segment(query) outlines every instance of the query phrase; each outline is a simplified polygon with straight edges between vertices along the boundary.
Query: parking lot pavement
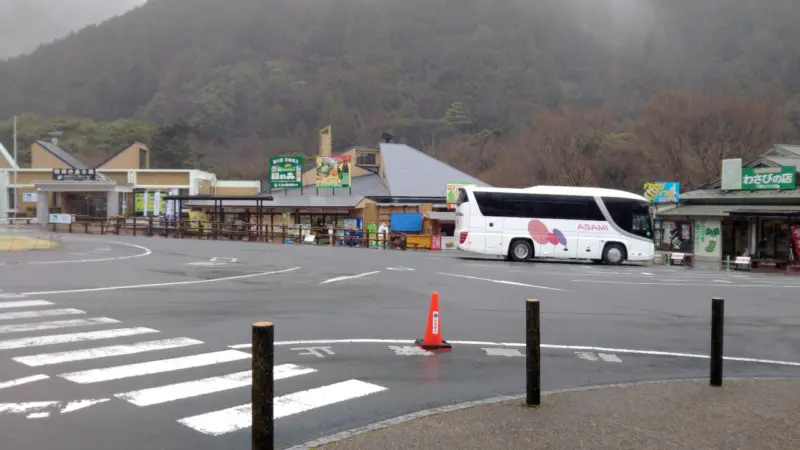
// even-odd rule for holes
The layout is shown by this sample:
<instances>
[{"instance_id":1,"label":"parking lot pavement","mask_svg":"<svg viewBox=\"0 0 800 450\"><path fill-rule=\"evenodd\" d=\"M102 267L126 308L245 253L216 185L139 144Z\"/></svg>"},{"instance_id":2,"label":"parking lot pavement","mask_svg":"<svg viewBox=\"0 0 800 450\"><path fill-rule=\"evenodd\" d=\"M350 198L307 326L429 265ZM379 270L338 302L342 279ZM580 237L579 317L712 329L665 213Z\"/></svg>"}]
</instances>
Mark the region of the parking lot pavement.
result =
<instances>
[{"instance_id":1,"label":"parking lot pavement","mask_svg":"<svg viewBox=\"0 0 800 450\"><path fill-rule=\"evenodd\" d=\"M283 406L276 424L280 446L293 445L395 416L453 403L520 393L524 388L524 301L536 297L542 305L543 383L546 389L634 381L707 376L711 296L726 298L726 376L800 376L800 319L790 277L714 273L648 266L620 267L542 263L516 264L423 253L262 244L119 238L119 247L140 248L141 256L90 263L53 265L46 271L20 267L0 274L0 443L9 448L94 448L237 448L249 445L249 328L254 321L271 320L276 326L276 390ZM427 354L411 344L424 333L429 300L433 291L439 293L442 334L454 347L449 354Z\"/></svg>"}]
</instances>

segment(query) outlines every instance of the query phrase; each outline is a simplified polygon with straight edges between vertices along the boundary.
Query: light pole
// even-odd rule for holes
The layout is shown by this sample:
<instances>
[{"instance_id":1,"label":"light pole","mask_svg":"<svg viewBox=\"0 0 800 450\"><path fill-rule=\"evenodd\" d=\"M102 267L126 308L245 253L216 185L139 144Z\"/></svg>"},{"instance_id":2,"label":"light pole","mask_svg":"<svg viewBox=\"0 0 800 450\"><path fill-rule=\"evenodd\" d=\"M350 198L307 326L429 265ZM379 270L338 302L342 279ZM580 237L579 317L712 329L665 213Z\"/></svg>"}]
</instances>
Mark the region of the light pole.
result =
<instances>
[{"instance_id":1,"label":"light pole","mask_svg":"<svg viewBox=\"0 0 800 450\"><path fill-rule=\"evenodd\" d=\"M17 151L18 153L17 136L17 116L13 116L13 148L14 170L14 187L13 191L14 205L14 217L17 217L19 212L18 203L19 202L18 195L17 176L19 167L18 158Z\"/></svg>"}]
</instances>

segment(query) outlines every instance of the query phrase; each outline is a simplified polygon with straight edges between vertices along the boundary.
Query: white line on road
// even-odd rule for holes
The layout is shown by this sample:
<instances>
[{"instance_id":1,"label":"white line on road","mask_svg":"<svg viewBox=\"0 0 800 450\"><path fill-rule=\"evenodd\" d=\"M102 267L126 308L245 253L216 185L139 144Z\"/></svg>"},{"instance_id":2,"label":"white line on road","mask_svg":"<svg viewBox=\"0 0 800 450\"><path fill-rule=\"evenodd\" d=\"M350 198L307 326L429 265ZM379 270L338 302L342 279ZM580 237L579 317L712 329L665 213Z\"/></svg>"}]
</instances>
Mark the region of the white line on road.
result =
<instances>
[{"instance_id":1,"label":"white line on road","mask_svg":"<svg viewBox=\"0 0 800 450\"><path fill-rule=\"evenodd\" d=\"M138 406L146 406L168 402L248 386L252 384L252 369L241 372L180 383L117 394L116 397ZM283 379L315 372L315 369L289 364L274 366L273 376L274 380Z\"/></svg>"},{"instance_id":2,"label":"white line on road","mask_svg":"<svg viewBox=\"0 0 800 450\"><path fill-rule=\"evenodd\" d=\"M330 283L347 280L351 279L355 279L379 273L379 271L374 271L372 272L364 273L356 275L349 276L345 276L334 278L322 282L319 284L325 284Z\"/></svg>"},{"instance_id":3,"label":"white line on road","mask_svg":"<svg viewBox=\"0 0 800 450\"><path fill-rule=\"evenodd\" d=\"M69 260L55 261L38 261L19 263L19 265L44 265L57 264L76 263L99 262L122 260L143 257L152 254L151 250L145 247L138 245L116 241L104 241L143 250L143 253L125 256L96 259ZM96 242L96 240L87 240Z\"/></svg>"},{"instance_id":4,"label":"white line on road","mask_svg":"<svg viewBox=\"0 0 800 450\"><path fill-rule=\"evenodd\" d=\"M94 292L118 290L173 286L182 285L190 285L219 282L263 276L290 272L300 269L300 267L295 267L289 269L251 274L234 276L204 280L197 280L176 282L156 283L152 284L134 285L118 286L95 288L39 292L25 293L25 295L47 295L71 293L77 293Z\"/></svg>"},{"instance_id":5,"label":"white line on road","mask_svg":"<svg viewBox=\"0 0 800 450\"><path fill-rule=\"evenodd\" d=\"M26 318L45 317L67 315L72 315L85 314L85 312L77 309L53 309L51 310L27 311L4 313L0 313L0 320L24 319Z\"/></svg>"},{"instance_id":6,"label":"white line on road","mask_svg":"<svg viewBox=\"0 0 800 450\"><path fill-rule=\"evenodd\" d=\"M0 326L0 334L23 332L38 331L64 328L68 328L85 326L111 324L119 323L119 320L103 317L98 318L78 319L30 323L8 325Z\"/></svg>"},{"instance_id":7,"label":"white line on road","mask_svg":"<svg viewBox=\"0 0 800 450\"><path fill-rule=\"evenodd\" d=\"M352 379L347 381L282 396L274 399L274 420L284 417L383 391L387 388L358 380ZM215 436L225 434L252 426L252 407L250 403L239 406L181 419L178 422L205 434Z\"/></svg>"},{"instance_id":8,"label":"white line on road","mask_svg":"<svg viewBox=\"0 0 800 450\"><path fill-rule=\"evenodd\" d=\"M525 287L529 287L557 291L565 291L562 289L554 288L550 287L535 285L503 280L498 280L476 277L457 274L443 273L437 273L440 275L456 277L489 282L503 284Z\"/></svg>"},{"instance_id":9,"label":"white line on road","mask_svg":"<svg viewBox=\"0 0 800 450\"><path fill-rule=\"evenodd\" d=\"M48 379L49 375L39 374L38 375L30 376L9 381L0 383L0 389L21 385L41 380Z\"/></svg>"},{"instance_id":10,"label":"white line on road","mask_svg":"<svg viewBox=\"0 0 800 450\"><path fill-rule=\"evenodd\" d=\"M681 357L703 359L710 359L708 355L647 350L641 350L583 346L573 346L541 344L541 348L546 348L570 350L580 350L610 353L620 353L637 354L672 357ZM278 341L274 342L274 346L301 345L337 344L358 343L387 344L414 344L415 340L403 339L330 339L326 340L308 340ZM490 347L525 347L526 343L518 343L483 341L447 341L453 345L470 345ZM800 367L800 362L795 362L737 357L723 357L723 359L731 361L791 366ZM251 344L239 344L228 347L238 349L251 347Z\"/></svg>"},{"instance_id":11,"label":"white line on road","mask_svg":"<svg viewBox=\"0 0 800 450\"><path fill-rule=\"evenodd\" d=\"M47 301L41 300L33 300L29 301L4 302L0 302L0 309L7 308L32 307L35 306L41 306L52 305L53 303Z\"/></svg>"},{"instance_id":12,"label":"white line on road","mask_svg":"<svg viewBox=\"0 0 800 450\"><path fill-rule=\"evenodd\" d=\"M51 413L41 410L48 409L52 409L59 407L58 411L62 414L64 414L109 401L111 399L105 398L103 399L93 399L72 401L68 402L56 401L24 402L20 403L0 403L0 414L31 414L26 417L31 419L48 417Z\"/></svg>"},{"instance_id":13,"label":"white line on road","mask_svg":"<svg viewBox=\"0 0 800 450\"><path fill-rule=\"evenodd\" d=\"M143 327L137 327L135 328L126 328L86 332L57 335L31 337L0 341L0 350L5 350L52 345L59 344L107 339L153 333L157 333L159 330Z\"/></svg>"},{"instance_id":14,"label":"white line on road","mask_svg":"<svg viewBox=\"0 0 800 450\"><path fill-rule=\"evenodd\" d=\"M217 352L174 358L103 368L61 374L59 376L75 383L84 384L94 383L153 374L211 365L252 358L249 353L233 350L226 350Z\"/></svg>"},{"instance_id":15,"label":"white line on road","mask_svg":"<svg viewBox=\"0 0 800 450\"><path fill-rule=\"evenodd\" d=\"M574 279L570 282L589 283L622 284L627 285L658 285L674 287L695 287L699 286L704 287L708 287L709 283L686 283L680 280L674 283L652 282L638 282L618 281L596 280L588 280ZM760 284L751 284L747 285L739 284L720 284L712 286L716 288L760 288L764 287L771 288L800 288L800 285L782 285Z\"/></svg>"},{"instance_id":16,"label":"white line on road","mask_svg":"<svg viewBox=\"0 0 800 450\"><path fill-rule=\"evenodd\" d=\"M89 349L35 355L11 358L18 362L32 367L69 362L141 353L145 352L185 347L193 345L202 344L202 341L186 338L175 338L162 340L142 342L128 345L121 345Z\"/></svg>"},{"instance_id":17,"label":"white line on road","mask_svg":"<svg viewBox=\"0 0 800 450\"><path fill-rule=\"evenodd\" d=\"M0 299L5 299L22 298L26 297L25 295L17 294L0 294Z\"/></svg>"}]
</instances>

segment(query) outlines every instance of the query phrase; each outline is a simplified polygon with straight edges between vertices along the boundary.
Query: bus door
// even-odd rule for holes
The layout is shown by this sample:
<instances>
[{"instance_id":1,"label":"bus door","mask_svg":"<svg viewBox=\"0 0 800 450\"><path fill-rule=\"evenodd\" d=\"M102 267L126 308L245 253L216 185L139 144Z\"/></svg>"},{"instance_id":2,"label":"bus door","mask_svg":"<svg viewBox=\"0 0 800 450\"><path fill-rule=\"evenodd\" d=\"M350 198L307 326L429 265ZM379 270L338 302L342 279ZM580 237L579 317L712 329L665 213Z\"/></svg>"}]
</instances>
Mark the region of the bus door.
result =
<instances>
[{"instance_id":1,"label":"bus door","mask_svg":"<svg viewBox=\"0 0 800 450\"><path fill-rule=\"evenodd\" d=\"M494 253L501 254L503 247L503 217L485 217L486 249L487 253Z\"/></svg>"}]
</instances>

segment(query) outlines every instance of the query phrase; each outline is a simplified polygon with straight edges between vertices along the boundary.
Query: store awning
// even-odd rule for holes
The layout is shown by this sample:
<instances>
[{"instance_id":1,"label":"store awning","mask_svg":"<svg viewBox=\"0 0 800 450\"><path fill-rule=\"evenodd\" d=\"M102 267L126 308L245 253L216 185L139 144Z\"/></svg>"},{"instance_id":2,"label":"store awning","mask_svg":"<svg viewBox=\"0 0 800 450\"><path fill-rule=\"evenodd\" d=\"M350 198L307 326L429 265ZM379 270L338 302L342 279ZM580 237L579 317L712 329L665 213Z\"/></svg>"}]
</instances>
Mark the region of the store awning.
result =
<instances>
[{"instance_id":1,"label":"store awning","mask_svg":"<svg viewBox=\"0 0 800 450\"><path fill-rule=\"evenodd\" d=\"M450 212L430 211L425 214L428 219L434 220L438 220L444 222L455 222L456 218L455 212Z\"/></svg>"},{"instance_id":2,"label":"store awning","mask_svg":"<svg viewBox=\"0 0 800 450\"><path fill-rule=\"evenodd\" d=\"M795 217L800 216L800 209L794 209L783 206L771 206L767 207L739 208L738 209L730 211L730 216L762 216L785 217Z\"/></svg>"},{"instance_id":3,"label":"store awning","mask_svg":"<svg viewBox=\"0 0 800 450\"><path fill-rule=\"evenodd\" d=\"M800 216L800 209L796 208L791 205L752 205L748 206L738 205L683 205L672 209L655 213L656 218L689 216L694 217L706 216L704 217L755 216L790 217Z\"/></svg>"},{"instance_id":4,"label":"store awning","mask_svg":"<svg viewBox=\"0 0 800 450\"><path fill-rule=\"evenodd\" d=\"M730 210L736 209L740 207L736 205L682 205L669 210L656 212L655 215L658 218L666 217L687 216L725 217L727 217Z\"/></svg>"}]
</instances>

